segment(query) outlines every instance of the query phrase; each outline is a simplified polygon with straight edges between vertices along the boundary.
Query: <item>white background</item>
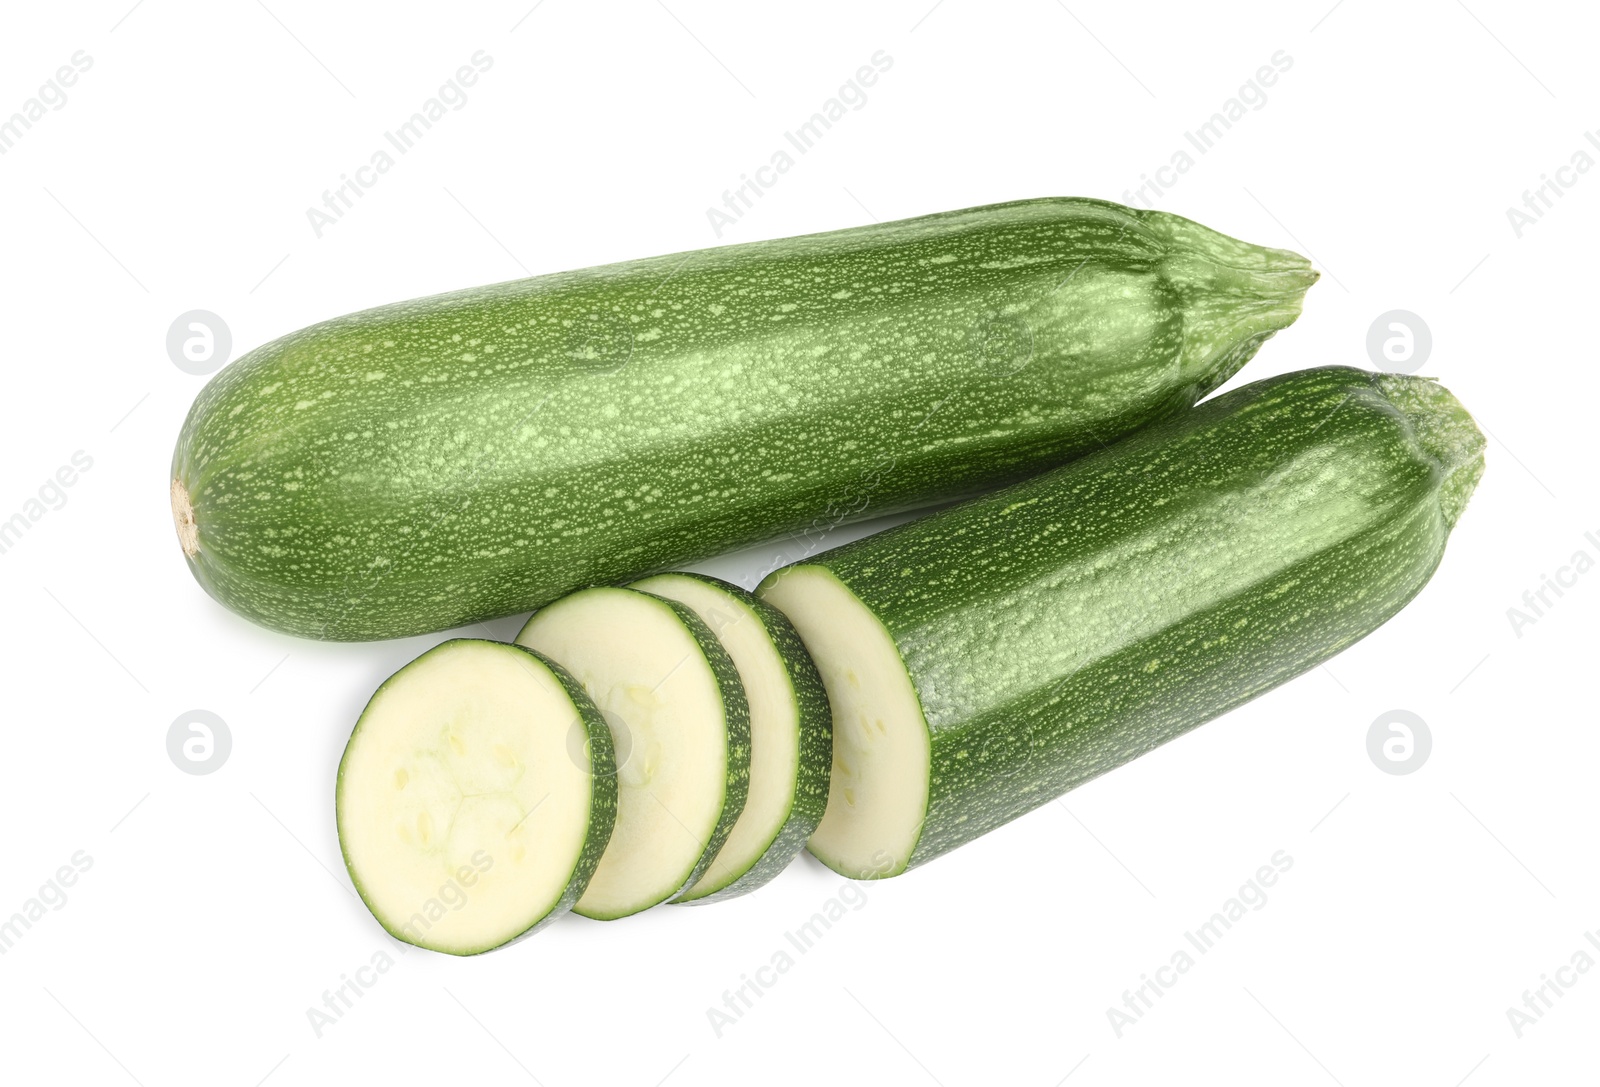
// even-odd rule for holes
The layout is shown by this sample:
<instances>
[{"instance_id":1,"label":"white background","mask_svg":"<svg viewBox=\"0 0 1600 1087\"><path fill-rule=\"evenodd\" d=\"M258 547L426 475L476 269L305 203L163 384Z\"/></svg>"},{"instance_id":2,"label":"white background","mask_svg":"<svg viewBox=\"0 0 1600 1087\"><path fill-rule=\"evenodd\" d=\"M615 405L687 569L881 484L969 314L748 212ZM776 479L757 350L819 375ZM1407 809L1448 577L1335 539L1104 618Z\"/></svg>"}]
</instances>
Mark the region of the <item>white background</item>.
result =
<instances>
[{"instance_id":1,"label":"white background","mask_svg":"<svg viewBox=\"0 0 1600 1087\"><path fill-rule=\"evenodd\" d=\"M359 13L301 0L119 3L13 6L0 39L0 118L83 49L94 66L0 158L5 384L0 520L18 511L80 449L94 464L0 561L6 623L0 917L9 916L81 849L93 866L0 960L0 1075L8 1080L162 1084L444 1082L611 1084L784 1082L1406 1084L1576 1082L1592 1065L1600 970L1587 975L1519 1039L1505 1013L1600 930L1594 664L1600 573L1586 574L1519 637L1506 613L1600 531L1594 481L1594 250L1600 171L1584 175L1519 239L1505 210L1584 147L1597 85L1592 11L1503 0L1125 5L1096 0L756 6L698 0L473 5L372 4ZM354 897L340 865L331 806L335 760L371 688L438 637L368 645L313 645L257 629L217 607L188 576L167 513L167 464L183 415L203 383L169 361L163 339L178 313L204 307L229 324L237 353L313 321L384 302L547 271L1040 195L1124 197L1281 49L1294 65L1157 204L1246 239L1307 251L1324 273L1299 324L1270 343L1243 379L1329 362L1369 366L1365 334L1378 313L1407 308L1433 329L1429 364L1491 433L1487 472L1429 588L1382 631L1289 685L905 878L865 886L865 898L719 1039L706 1015L842 885L807 858L762 892L714 908L666 908L610 925L570 918L512 949L470 960L395 950ZM1279 849L1295 861L1271 895L1120 1039L1106 1014ZM341 221L316 238L305 214L478 49L494 67ZM705 215L879 49L892 70L720 240ZM234 737L231 758L209 777L178 772L164 747L173 718L196 707L222 715ZM1432 758L1409 777L1380 773L1365 750L1371 722L1400 707L1432 726ZM306 1009L385 948L396 963L337 1024L315 1036ZM712 569L745 575L773 561L769 547Z\"/></svg>"}]
</instances>

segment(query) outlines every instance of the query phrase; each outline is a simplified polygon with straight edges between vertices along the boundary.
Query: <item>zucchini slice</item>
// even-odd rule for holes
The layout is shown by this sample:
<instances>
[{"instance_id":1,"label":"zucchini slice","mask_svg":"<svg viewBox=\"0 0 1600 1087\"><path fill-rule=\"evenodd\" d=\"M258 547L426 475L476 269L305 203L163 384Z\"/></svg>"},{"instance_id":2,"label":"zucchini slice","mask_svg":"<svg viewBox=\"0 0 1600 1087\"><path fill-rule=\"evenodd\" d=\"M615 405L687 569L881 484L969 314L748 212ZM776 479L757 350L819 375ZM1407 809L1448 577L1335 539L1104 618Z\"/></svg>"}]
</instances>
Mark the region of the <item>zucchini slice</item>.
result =
<instances>
[{"instance_id":1,"label":"zucchini slice","mask_svg":"<svg viewBox=\"0 0 1600 1087\"><path fill-rule=\"evenodd\" d=\"M516 640L560 662L582 684L610 726L616 752L618 808L615 831L589 886L574 908L581 915L604 921L630 915L667 900L698 881L708 869L744 808L750 769L749 711L737 668L710 628L685 605L630 589L603 587L573 593L534 614Z\"/></svg>"},{"instance_id":2,"label":"zucchini slice","mask_svg":"<svg viewBox=\"0 0 1600 1087\"><path fill-rule=\"evenodd\" d=\"M460 639L442 643L404 667L378 688L358 721L340 762L336 794L338 832L346 866L363 901L391 936L417 946L460 956L485 952L532 933L572 907L588 885L610 837L617 806L611 737L598 710L573 678L526 648L481 640Z\"/></svg>"},{"instance_id":3,"label":"zucchini slice","mask_svg":"<svg viewBox=\"0 0 1600 1087\"><path fill-rule=\"evenodd\" d=\"M751 745L748 799L733 829L704 875L672 901L682 904L718 901L748 893L778 876L801 850L823 816L827 801L832 750L832 721L823 682L797 633L781 612L739 587L705 575L674 572L643 579L630 587L687 605L712 629L736 666L749 704Z\"/></svg>"}]
</instances>

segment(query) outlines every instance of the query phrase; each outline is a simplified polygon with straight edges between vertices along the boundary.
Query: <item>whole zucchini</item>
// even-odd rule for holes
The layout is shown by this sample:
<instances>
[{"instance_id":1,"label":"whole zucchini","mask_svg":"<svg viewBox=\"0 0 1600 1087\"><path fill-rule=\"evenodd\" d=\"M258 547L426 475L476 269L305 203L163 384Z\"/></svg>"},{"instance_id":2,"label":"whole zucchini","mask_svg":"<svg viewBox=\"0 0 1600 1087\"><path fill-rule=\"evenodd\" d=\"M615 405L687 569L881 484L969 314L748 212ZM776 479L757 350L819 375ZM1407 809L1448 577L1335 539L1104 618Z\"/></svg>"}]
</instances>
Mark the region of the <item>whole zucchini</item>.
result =
<instances>
[{"instance_id":1,"label":"whole zucchini","mask_svg":"<svg viewBox=\"0 0 1600 1087\"><path fill-rule=\"evenodd\" d=\"M170 492L178 534L193 574L215 598L253 620L294 634L331 639L398 638L528 609L581 586L618 581L787 533L974 493L1033 473L1191 404L1235 372L1270 334L1294 321L1315 274L1300 255L1243 244L1173 215L1081 199L1037 199L793 239L747 244L518 281L377 308L324 322L262 346L226 368L197 396L175 447Z\"/></svg>"},{"instance_id":2,"label":"whole zucchini","mask_svg":"<svg viewBox=\"0 0 1600 1087\"><path fill-rule=\"evenodd\" d=\"M892 875L949 851L1324 661L1383 624L1423 587L1440 561L1446 540L1482 473L1484 440L1452 394L1426 378L1326 367L1259 381L1053 472L775 572L757 592L791 618L821 672L834 714L834 765L828 807L809 847L824 863L851 877Z\"/></svg>"}]
</instances>

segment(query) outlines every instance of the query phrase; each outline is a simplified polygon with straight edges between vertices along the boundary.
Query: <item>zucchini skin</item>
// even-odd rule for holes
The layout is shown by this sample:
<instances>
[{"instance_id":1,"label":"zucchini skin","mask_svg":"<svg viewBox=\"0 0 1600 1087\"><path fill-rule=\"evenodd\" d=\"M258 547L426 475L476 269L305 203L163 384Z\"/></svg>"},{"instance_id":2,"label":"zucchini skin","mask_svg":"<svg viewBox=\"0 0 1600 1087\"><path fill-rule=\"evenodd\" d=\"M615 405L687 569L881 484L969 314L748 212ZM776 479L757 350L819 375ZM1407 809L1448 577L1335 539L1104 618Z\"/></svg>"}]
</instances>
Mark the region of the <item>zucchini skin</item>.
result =
<instances>
[{"instance_id":1,"label":"zucchini skin","mask_svg":"<svg viewBox=\"0 0 1600 1087\"><path fill-rule=\"evenodd\" d=\"M950 851L1325 661L1380 626L1418 593L1440 562L1448 535L1483 470L1483 437L1455 398L1427 379L1333 367L1288 374L1245 386L1063 468L774 573L762 588L801 566L821 566L853 593L888 629L913 684L930 737L929 800L919 840L888 876Z\"/></svg>"},{"instance_id":2,"label":"zucchini skin","mask_svg":"<svg viewBox=\"0 0 1600 1087\"><path fill-rule=\"evenodd\" d=\"M1049 197L804 237L752 243L523 280L380 307L311 326L256 349L225 368L196 398L174 449L171 489L175 522L192 574L218 601L262 625L301 636L350 641L409 636L532 609L577 588L626 580L770 538L981 492L1037 472L1190 405L1233 374L1273 332L1293 322L1315 274L1303 256L1241 243L1174 215L1082 199Z\"/></svg>"}]
</instances>

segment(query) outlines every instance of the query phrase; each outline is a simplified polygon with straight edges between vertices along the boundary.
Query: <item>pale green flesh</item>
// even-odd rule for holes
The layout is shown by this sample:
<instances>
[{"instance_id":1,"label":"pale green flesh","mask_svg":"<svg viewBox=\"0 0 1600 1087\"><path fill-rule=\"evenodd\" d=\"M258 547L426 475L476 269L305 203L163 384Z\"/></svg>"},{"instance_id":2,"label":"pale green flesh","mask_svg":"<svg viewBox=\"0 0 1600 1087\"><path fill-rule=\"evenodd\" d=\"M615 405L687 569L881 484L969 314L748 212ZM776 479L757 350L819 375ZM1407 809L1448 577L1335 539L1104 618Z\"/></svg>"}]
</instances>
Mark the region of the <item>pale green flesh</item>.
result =
<instances>
[{"instance_id":1,"label":"pale green flesh","mask_svg":"<svg viewBox=\"0 0 1600 1087\"><path fill-rule=\"evenodd\" d=\"M757 592L789 614L816 660L834 702L837 785L811 851L845 875L894 874L953 849L1316 665L1380 626L1425 585L1482 470L1483 439L1455 398L1425 379L1326 367L1257 382L1065 468L777 572Z\"/></svg>"},{"instance_id":2,"label":"pale green flesh","mask_svg":"<svg viewBox=\"0 0 1600 1087\"><path fill-rule=\"evenodd\" d=\"M832 771L826 813L807 844L811 852L835 870L857 879L897 874L907 867L919 837L928 799L930 741L915 690L892 637L872 613L823 567L802 565L767 586L762 597L787 615L804 641L824 681L833 713Z\"/></svg>"},{"instance_id":3,"label":"pale green flesh","mask_svg":"<svg viewBox=\"0 0 1600 1087\"><path fill-rule=\"evenodd\" d=\"M675 896L706 869L741 811L749 768L748 721L736 675L731 683L709 656L711 633L688 624L669 602L628 589L602 588L575 593L534 614L516 640L560 663L583 685L611 727L617 762L618 815L611 841L575 912L596 919L613 919L633 914Z\"/></svg>"},{"instance_id":4,"label":"pale green flesh","mask_svg":"<svg viewBox=\"0 0 1600 1087\"><path fill-rule=\"evenodd\" d=\"M718 249L488 287L361 312L288 335L230 364L197 397L173 456L174 508L192 572L217 599L260 623L306 636L345 639L405 636L528 609L581 586L615 582L786 533L819 531L845 520L947 500L1021 478L1190 404L1241 366L1265 337L1292 322L1315 275L1298 255L1246 245L1173 216L1087 200L1051 199L982 208L816 236Z\"/></svg>"},{"instance_id":5,"label":"pale green flesh","mask_svg":"<svg viewBox=\"0 0 1600 1087\"><path fill-rule=\"evenodd\" d=\"M571 907L584 886L610 830L609 811L596 811L594 790L610 783L591 774L591 754L608 768L608 749L592 753L583 713L559 678L531 652L497 643L459 640L440 646L406 667L379 690L363 714L340 765L337 808L341 846L353 880L374 915L398 939L438 951L468 955L501 946Z\"/></svg>"},{"instance_id":6,"label":"pale green flesh","mask_svg":"<svg viewBox=\"0 0 1600 1087\"><path fill-rule=\"evenodd\" d=\"M736 884L769 855L786 824L794 816L801 766L802 706L779 648L752 607L725 588L715 586L706 578L666 573L632 584L634 589L675 600L691 608L712 629L736 665L750 707L751 761L749 792L743 812L704 875L672 901L686 903L705 898ZM805 838L796 835L785 856L771 858L779 868L797 853Z\"/></svg>"}]
</instances>

